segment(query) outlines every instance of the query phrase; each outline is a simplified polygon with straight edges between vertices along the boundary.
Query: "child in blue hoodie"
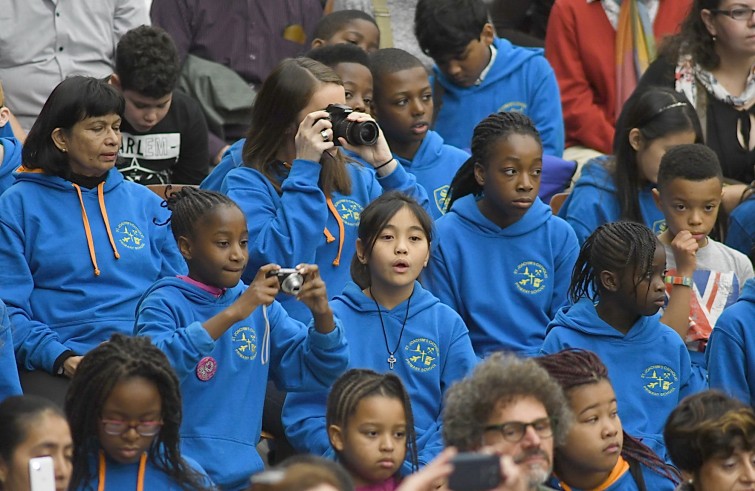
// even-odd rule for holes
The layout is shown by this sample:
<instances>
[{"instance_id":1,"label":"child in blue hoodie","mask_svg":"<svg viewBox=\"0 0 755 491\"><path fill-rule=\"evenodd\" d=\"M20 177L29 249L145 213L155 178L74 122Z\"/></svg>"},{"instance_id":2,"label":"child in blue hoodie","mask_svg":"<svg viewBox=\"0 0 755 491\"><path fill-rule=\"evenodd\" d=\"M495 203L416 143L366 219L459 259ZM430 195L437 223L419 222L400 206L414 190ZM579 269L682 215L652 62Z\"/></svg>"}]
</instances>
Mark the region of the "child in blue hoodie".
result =
<instances>
[{"instance_id":1,"label":"child in blue hoodie","mask_svg":"<svg viewBox=\"0 0 755 491\"><path fill-rule=\"evenodd\" d=\"M465 151L446 144L438 133L429 129L433 119L433 103L432 90L427 72L421 61L408 52L394 48L385 48L370 56L370 67L375 84L373 108L375 116L383 131L394 155L404 168L414 175L427 192L432 202L431 214L436 220L446 212L449 186L455 174L469 156Z\"/></svg>"},{"instance_id":2,"label":"child in blue hoodie","mask_svg":"<svg viewBox=\"0 0 755 491\"><path fill-rule=\"evenodd\" d=\"M416 280L428 261L432 230L432 219L416 201L398 192L390 192L379 197L365 209L359 225L356 252L351 264L352 281L347 284L342 293L331 301L333 311L343 323L349 343L349 368L368 368L380 373L392 372L398 375L406 387L411 399L417 443L419 465L425 466L443 449L440 415L445 392L457 380L465 376L476 363L467 329L459 316L420 285ZM334 451L330 444L325 423L327 390L312 394L288 394L283 411L283 421L288 439L297 450L333 457ZM412 464L408 458L403 465L403 474L412 472Z\"/></svg>"},{"instance_id":3,"label":"child in blue hoodie","mask_svg":"<svg viewBox=\"0 0 755 491\"><path fill-rule=\"evenodd\" d=\"M514 351L525 356L536 356L542 345L547 324L565 302L571 273L579 248L574 232L565 221L552 215L550 207L539 200L538 194L542 165L542 148L538 132L529 118L521 113L505 112L490 115L475 128L471 157L458 172L451 185L450 212L436 221L437 243L423 280L427 288L461 315L469 329L475 352L481 357L498 350Z\"/></svg>"},{"instance_id":4,"label":"child in blue hoodie","mask_svg":"<svg viewBox=\"0 0 755 491\"><path fill-rule=\"evenodd\" d=\"M591 490L614 491L673 491L680 480L679 472L672 466L665 463L647 446L624 431L618 412L616 396L606 367L594 352L576 349L569 349L535 359L563 389L575 418L563 443L557 444L554 450L554 476L550 484L556 489L567 491Z\"/></svg>"},{"instance_id":5,"label":"child in blue hoodie","mask_svg":"<svg viewBox=\"0 0 755 491\"><path fill-rule=\"evenodd\" d=\"M291 391L326 389L347 366L348 354L341 324L335 320L329 304L326 289L315 265L298 265L296 274L302 282L295 297L311 311L313 319L308 327L290 318L275 298L282 281L275 275L281 268L274 264L263 265L248 288L239 280L248 262L248 232L244 214L234 202L220 193L186 188L167 197L167 206L173 213L171 219L172 231L189 269L189 275L161 279L145 292L137 308L135 334L147 336L168 356L180 379L186 417L181 427L184 451L198 460L217 484L228 490L245 489L249 475L264 468L256 447L260 437L263 404L268 375L280 389Z\"/></svg>"},{"instance_id":6,"label":"child in blue hoodie","mask_svg":"<svg viewBox=\"0 0 755 491\"><path fill-rule=\"evenodd\" d=\"M653 198L652 191L656 184L661 158L667 149L675 145L703 141L700 123L694 108L681 93L665 88L654 89L635 94L625 103L616 125L612 156L601 156L586 163L577 182L559 211L558 215L566 220L574 229L581 245L600 224L618 220L629 220L645 224L657 234L662 231L665 221Z\"/></svg>"},{"instance_id":7,"label":"child in blue hoodie","mask_svg":"<svg viewBox=\"0 0 755 491\"><path fill-rule=\"evenodd\" d=\"M718 319L710 335L705 353L708 369L709 380L711 388L718 388L752 406L755 405L755 363L753 359L755 355L755 339L752 332L755 319L755 278L751 278L746 282L737 302L725 309Z\"/></svg>"},{"instance_id":8,"label":"child in blue hoodie","mask_svg":"<svg viewBox=\"0 0 755 491\"><path fill-rule=\"evenodd\" d=\"M729 218L728 228L725 241L726 245L747 255L755 265L755 194L753 190L755 187L752 183L743 194L743 199L739 205L733 210Z\"/></svg>"},{"instance_id":9,"label":"child in blue hoodie","mask_svg":"<svg viewBox=\"0 0 755 491\"><path fill-rule=\"evenodd\" d=\"M469 147L475 125L491 113L505 111L522 112L531 118L542 135L544 153L561 158L564 148L564 129L559 89L553 69L545 58L543 49L517 47L507 40L496 37L493 25L488 22L488 13L484 0L418 0L415 15L415 33L421 49L435 61L433 90L436 103L435 129L448 144L464 149Z\"/></svg>"},{"instance_id":10,"label":"child in blue hoodie","mask_svg":"<svg viewBox=\"0 0 755 491\"><path fill-rule=\"evenodd\" d=\"M148 339L115 334L112 338L91 351L81 363L66 398L65 411L71 430L73 441L73 469L69 489L79 491L106 490L110 491L153 490L213 490L212 483L200 465L190 458L181 455L179 429L182 420L181 395L178 380L165 355L152 345Z\"/></svg>"},{"instance_id":11,"label":"child in blue hoodie","mask_svg":"<svg viewBox=\"0 0 755 491\"><path fill-rule=\"evenodd\" d=\"M662 434L665 419L682 398L705 387L705 382L694 376L688 351L679 335L668 326L661 324L657 312L664 304L666 252L651 230L641 223L620 221L602 225L585 241L575 266L569 292L573 304L561 309L549 326L542 350L545 354L555 353L566 348L580 348L595 352L608 368L608 374L618 390L616 394L619 414L627 432L637 437L668 462Z\"/></svg>"}]
</instances>

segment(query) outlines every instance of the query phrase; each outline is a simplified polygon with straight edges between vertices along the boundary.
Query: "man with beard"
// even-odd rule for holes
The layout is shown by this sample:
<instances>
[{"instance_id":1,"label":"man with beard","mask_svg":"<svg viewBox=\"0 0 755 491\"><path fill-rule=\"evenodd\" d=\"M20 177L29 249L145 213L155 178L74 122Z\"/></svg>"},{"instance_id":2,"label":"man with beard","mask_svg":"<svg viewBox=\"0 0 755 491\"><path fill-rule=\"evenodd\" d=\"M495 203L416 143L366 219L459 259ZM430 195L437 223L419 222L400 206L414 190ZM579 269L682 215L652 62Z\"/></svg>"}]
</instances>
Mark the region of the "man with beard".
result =
<instances>
[{"instance_id":1,"label":"man with beard","mask_svg":"<svg viewBox=\"0 0 755 491\"><path fill-rule=\"evenodd\" d=\"M443 414L443 436L447 446L455 446L461 451L487 451L510 456L528 478L528 490L548 490L543 484L551 474L554 443L563 442L572 418L568 404L559 385L550 378L547 372L530 359L524 359L501 353L495 353L478 365L471 375L455 384L449 389Z\"/></svg>"}]
</instances>

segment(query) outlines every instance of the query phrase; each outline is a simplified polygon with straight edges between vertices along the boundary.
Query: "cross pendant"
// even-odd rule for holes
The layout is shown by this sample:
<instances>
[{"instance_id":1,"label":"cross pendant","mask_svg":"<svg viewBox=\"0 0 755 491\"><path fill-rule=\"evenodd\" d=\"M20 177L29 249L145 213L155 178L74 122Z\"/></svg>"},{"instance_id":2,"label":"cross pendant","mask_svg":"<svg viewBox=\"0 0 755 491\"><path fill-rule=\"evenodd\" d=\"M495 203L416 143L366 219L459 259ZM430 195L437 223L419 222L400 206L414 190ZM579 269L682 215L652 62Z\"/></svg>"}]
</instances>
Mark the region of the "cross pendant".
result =
<instances>
[{"instance_id":1,"label":"cross pendant","mask_svg":"<svg viewBox=\"0 0 755 491\"><path fill-rule=\"evenodd\" d=\"M394 369L394 365L397 361L397 359L391 353L387 360L388 361L390 370L392 370Z\"/></svg>"}]
</instances>

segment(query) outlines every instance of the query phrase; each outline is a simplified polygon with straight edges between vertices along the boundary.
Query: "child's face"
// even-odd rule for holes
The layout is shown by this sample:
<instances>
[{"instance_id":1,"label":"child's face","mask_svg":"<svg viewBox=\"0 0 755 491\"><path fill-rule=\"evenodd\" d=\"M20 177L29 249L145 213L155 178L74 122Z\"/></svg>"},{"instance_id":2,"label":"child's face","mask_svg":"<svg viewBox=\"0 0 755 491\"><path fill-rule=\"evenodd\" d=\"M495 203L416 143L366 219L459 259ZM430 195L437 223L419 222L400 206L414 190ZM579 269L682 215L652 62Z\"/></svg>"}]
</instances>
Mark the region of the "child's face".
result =
<instances>
[{"instance_id":1,"label":"child's face","mask_svg":"<svg viewBox=\"0 0 755 491\"><path fill-rule=\"evenodd\" d=\"M661 159L668 149L676 145L696 143L696 136L694 131L686 131L670 134L646 143L637 129L632 129L629 135L630 143L636 152L636 160L640 179L655 184L657 180L658 171L660 166Z\"/></svg>"},{"instance_id":2,"label":"child's face","mask_svg":"<svg viewBox=\"0 0 755 491\"><path fill-rule=\"evenodd\" d=\"M29 421L26 430L26 437L13 451L10 461L6 463L0 456L0 474L3 478L3 490L26 490L31 489L29 481L29 460L36 457L51 456L54 462L55 484L56 491L67 491L72 469L72 463L73 445L68 423L62 416L49 411L45 411Z\"/></svg>"},{"instance_id":3,"label":"child's face","mask_svg":"<svg viewBox=\"0 0 755 491\"><path fill-rule=\"evenodd\" d=\"M334 70L344 83L345 97L346 105L350 106L353 110L370 114L373 97L373 80L371 72L366 66L355 63L340 63L335 66Z\"/></svg>"},{"instance_id":4,"label":"child's face","mask_svg":"<svg viewBox=\"0 0 755 491\"><path fill-rule=\"evenodd\" d=\"M179 241L179 247L189 267L189 276L196 281L219 288L232 288L238 284L248 261L248 233L245 216L236 206L218 205L200 218L194 226L193 237L181 237Z\"/></svg>"},{"instance_id":5,"label":"child's face","mask_svg":"<svg viewBox=\"0 0 755 491\"><path fill-rule=\"evenodd\" d=\"M132 90L124 90L123 95L126 102L124 116L134 129L139 132L147 132L164 119L170 108L172 100L172 92L160 98L148 97Z\"/></svg>"},{"instance_id":6,"label":"child's face","mask_svg":"<svg viewBox=\"0 0 755 491\"><path fill-rule=\"evenodd\" d=\"M624 303L626 311L633 316L650 316L656 314L665 303L665 291L664 276L666 269L666 253L663 246L657 242L652 262L652 268L650 272L646 272L639 269L635 271L631 266L627 267L626 271L621 275L616 295L620 302Z\"/></svg>"},{"instance_id":7,"label":"child's face","mask_svg":"<svg viewBox=\"0 0 755 491\"><path fill-rule=\"evenodd\" d=\"M413 142L420 143L426 135L433 117L433 107L432 90L427 73L423 67L416 67L383 75L379 81L379 88L374 104L375 114L381 127L390 143L408 144Z\"/></svg>"},{"instance_id":8,"label":"child's face","mask_svg":"<svg viewBox=\"0 0 755 491\"><path fill-rule=\"evenodd\" d=\"M516 222L529 210L538 195L542 170L542 146L530 135L512 133L493 142L489 151L487 165L476 164L475 169L475 178L484 190L484 197L479 203L482 213L503 228Z\"/></svg>"},{"instance_id":9,"label":"child's face","mask_svg":"<svg viewBox=\"0 0 755 491\"><path fill-rule=\"evenodd\" d=\"M364 19L353 19L340 30L336 32L333 36L321 43L323 45L331 45L347 43L357 45L368 53L373 53L379 49L380 39L380 32L376 25Z\"/></svg>"},{"instance_id":10,"label":"child's face","mask_svg":"<svg viewBox=\"0 0 755 491\"><path fill-rule=\"evenodd\" d=\"M475 39L470 42L460 54L434 59L440 71L455 84L462 87L471 87L476 83L485 68L488 64L491 56L490 47L493 42L494 36L493 28L491 24L486 24L482 31L479 39Z\"/></svg>"},{"instance_id":11,"label":"child's face","mask_svg":"<svg viewBox=\"0 0 755 491\"><path fill-rule=\"evenodd\" d=\"M702 181L693 181L677 178L667 183L662 190L654 190L655 201L665 218L667 228L672 238L682 231L687 230L697 240L699 247L704 247L707 242L707 236L714 227L722 197L723 187L720 179L716 178L707 179Z\"/></svg>"},{"instance_id":12,"label":"child's face","mask_svg":"<svg viewBox=\"0 0 755 491\"><path fill-rule=\"evenodd\" d=\"M144 436L139 433L151 433L162 424L162 404L159 390L153 382L141 377L133 377L118 381L104 403L100 420L98 424L98 436L101 447L108 456L115 461L124 464L130 464L139 461L142 454L148 450L156 435ZM116 431L121 425L125 425L124 431ZM114 435L108 433L119 433Z\"/></svg>"},{"instance_id":13,"label":"child's face","mask_svg":"<svg viewBox=\"0 0 755 491\"><path fill-rule=\"evenodd\" d=\"M568 393L571 408L575 416L575 422L570 428L565 444L557 449L556 464L556 473L559 468L568 469L570 474L578 472L584 477L610 473L614 467L622 450L623 440L622 425L618 415L616 398L613 388L608 380L603 379L596 383L590 383L572 388Z\"/></svg>"},{"instance_id":14,"label":"child's face","mask_svg":"<svg viewBox=\"0 0 755 491\"><path fill-rule=\"evenodd\" d=\"M407 289L411 291L416 280L429 259L429 244L427 236L418 219L408 207L403 206L390 220L384 229L380 232L371 252L367 253L360 239L357 243L357 252L362 261L367 263L370 271L372 289L380 291L396 291L396 289Z\"/></svg>"},{"instance_id":15,"label":"child's face","mask_svg":"<svg viewBox=\"0 0 755 491\"><path fill-rule=\"evenodd\" d=\"M352 476L357 486L381 482L396 474L405 459L407 446L407 425L403 402L395 398L378 395L363 398L358 404L355 412L349 419L344 429L331 426L331 441L341 460Z\"/></svg>"}]
</instances>

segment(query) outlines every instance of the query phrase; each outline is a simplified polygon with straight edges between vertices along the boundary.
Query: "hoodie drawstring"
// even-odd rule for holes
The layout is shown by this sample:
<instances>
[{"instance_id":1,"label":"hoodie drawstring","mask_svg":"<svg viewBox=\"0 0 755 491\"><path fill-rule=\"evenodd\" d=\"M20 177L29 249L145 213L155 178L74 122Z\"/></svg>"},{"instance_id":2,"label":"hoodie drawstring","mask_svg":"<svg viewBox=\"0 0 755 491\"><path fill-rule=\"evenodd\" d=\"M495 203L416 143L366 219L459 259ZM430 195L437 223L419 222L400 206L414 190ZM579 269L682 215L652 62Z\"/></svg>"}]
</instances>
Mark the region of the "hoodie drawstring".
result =
<instances>
[{"instance_id":1,"label":"hoodie drawstring","mask_svg":"<svg viewBox=\"0 0 755 491\"><path fill-rule=\"evenodd\" d=\"M98 267L90 225L83 200L80 186L74 183L71 183L77 193L81 208L82 215L82 219L91 261L94 268L94 272L95 276L99 276L101 272ZM113 251L116 259L120 259L110 228L104 201L104 182L97 186L98 197L100 209Z\"/></svg>"},{"instance_id":2,"label":"hoodie drawstring","mask_svg":"<svg viewBox=\"0 0 755 491\"><path fill-rule=\"evenodd\" d=\"M344 229L344 225L340 215L336 209L330 197L326 197L326 202L331 213L336 220L339 230L339 244L337 254L332 264L334 266L339 266L343 247L345 230ZM325 227L324 232L328 243L332 243L335 239L330 231Z\"/></svg>"}]
</instances>

